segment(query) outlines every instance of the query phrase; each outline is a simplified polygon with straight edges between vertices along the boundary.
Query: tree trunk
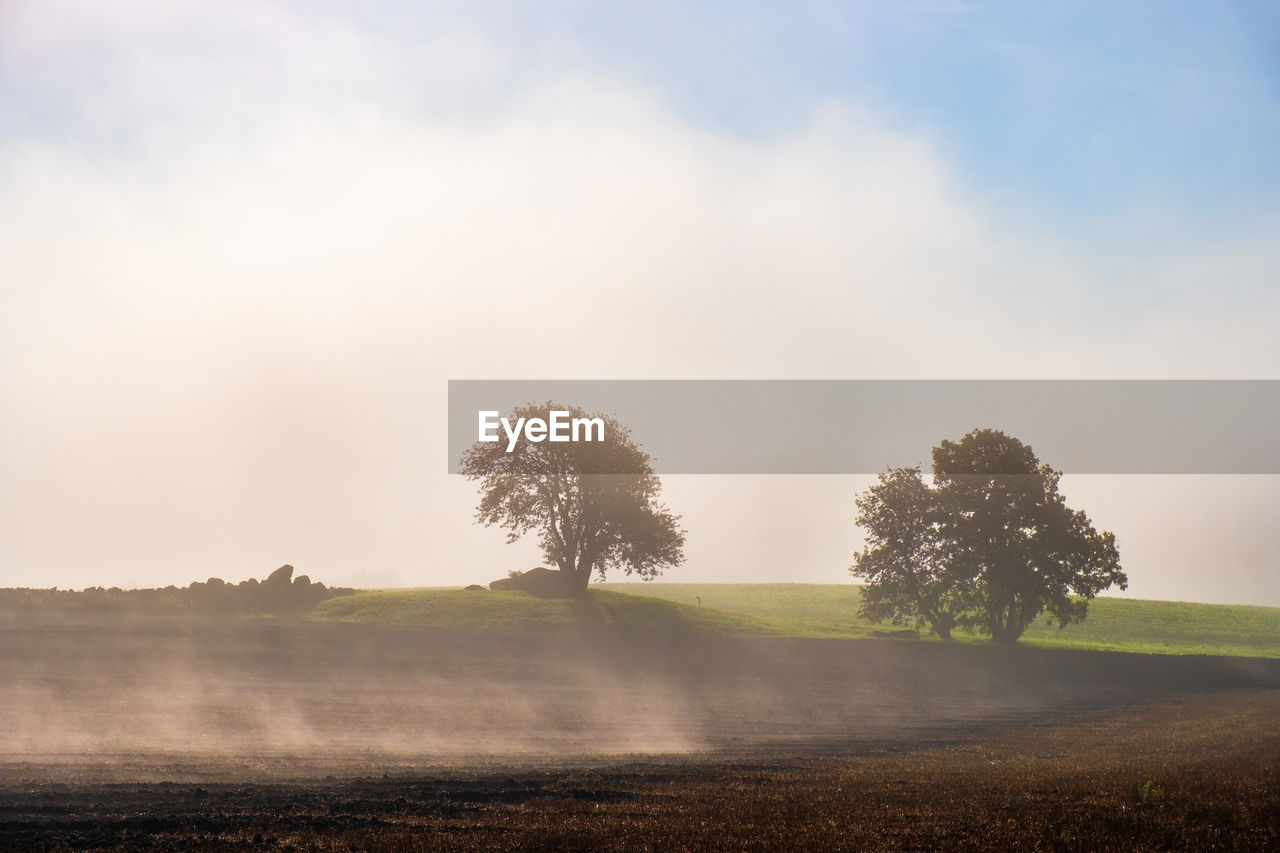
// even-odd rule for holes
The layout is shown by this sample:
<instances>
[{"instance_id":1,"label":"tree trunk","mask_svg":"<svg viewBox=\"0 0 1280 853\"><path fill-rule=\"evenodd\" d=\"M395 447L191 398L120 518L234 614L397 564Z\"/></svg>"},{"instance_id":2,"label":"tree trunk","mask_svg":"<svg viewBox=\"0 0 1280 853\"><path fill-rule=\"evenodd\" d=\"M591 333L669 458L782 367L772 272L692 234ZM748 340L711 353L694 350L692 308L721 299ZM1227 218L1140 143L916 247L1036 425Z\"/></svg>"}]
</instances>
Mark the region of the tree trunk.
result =
<instances>
[{"instance_id":1,"label":"tree trunk","mask_svg":"<svg viewBox=\"0 0 1280 853\"><path fill-rule=\"evenodd\" d=\"M557 560L557 567L562 577L565 594L570 597L577 598L584 598L587 594L590 577L590 571L583 572L569 559Z\"/></svg>"},{"instance_id":2,"label":"tree trunk","mask_svg":"<svg viewBox=\"0 0 1280 853\"><path fill-rule=\"evenodd\" d=\"M1011 645L1015 643L1025 630L1025 626L1020 605L1015 595L1006 606L992 616L992 641L1001 645Z\"/></svg>"},{"instance_id":3,"label":"tree trunk","mask_svg":"<svg viewBox=\"0 0 1280 853\"><path fill-rule=\"evenodd\" d=\"M993 642L998 645L1004 645L1012 642L1008 638L1008 633L1006 629L1006 621L1008 617L1007 608L1001 608L989 613L988 622L988 626Z\"/></svg>"},{"instance_id":4,"label":"tree trunk","mask_svg":"<svg viewBox=\"0 0 1280 853\"><path fill-rule=\"evenodd\" d=\"M1004 613L1004 618L994 617L989 621L993 643L1000 645L1013 645L1023 633L1023 629L1015 625L1016 620L1011 613Z\"/></svg>"},{"instance_id":5,"label":"tree trunk","mask_svg":"<svg viewBox=\"0 0 1280 853\"><path fill-rule=\"evenodd\" d=\"M589 586L593 566L587 565L572 566L565 572L568 591L574 598L585 598L589 592ZM562 571L566 570L562 566Z\"/></svg>"}]
</instances>

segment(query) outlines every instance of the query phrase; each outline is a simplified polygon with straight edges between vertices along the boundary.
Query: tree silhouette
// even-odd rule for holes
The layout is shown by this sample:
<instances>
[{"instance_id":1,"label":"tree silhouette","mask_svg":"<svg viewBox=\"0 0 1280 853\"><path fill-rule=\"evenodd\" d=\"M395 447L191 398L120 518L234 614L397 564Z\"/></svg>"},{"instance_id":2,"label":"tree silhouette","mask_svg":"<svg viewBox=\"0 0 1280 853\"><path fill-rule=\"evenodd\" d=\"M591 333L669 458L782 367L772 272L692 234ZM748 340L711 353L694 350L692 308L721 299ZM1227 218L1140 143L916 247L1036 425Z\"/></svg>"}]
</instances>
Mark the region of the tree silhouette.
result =
<instances>
[{"instance_id":1,"label":"tree silhouette","mask_svg":"<svg viewBox=\"0 0 1280 853\"><path fill-rule=\"evenodd\" d=\"M863 551L855 556L851 573L867 580L862 599L862 614L874 620L890 619L896 624L914 623L918 627L927 623L932 631L944 639L949 639L956 620L950 585L937 532L940 517L936 494L922 481L920 468L898 468L879 475L878 483L857 499L858 515L856 521L866 531L867 543Z\"/></svg>"},{"instance_id":2,"label":"tree silhouette","mask_svg":"<svg viewBox=\"0 0 1280 853\"><path fill-rule=\"evenodd\" d=\"M1041 464L1030 447L997 429L971 431L958 442L942 441L933 451L934 478L942 509L941 540L964 603L960 624L988 633L996 643L1014 643L1034 619L1046 610L1060 626L1085 618L1089 600L1111 585L1127 588L1127 577L1121 570L1113 533L1096 531L1084 511L1071 510L1058 490L1061 472Z\"/></svg>"},{"instance_id":3,"label":"tree silhouette","mask_svg":"<svg viewBox=\"0 0 1280 853\"><path fill-rule=\"evenodd\" d=\"M462 455L461 472L470 479L480 481L481 498L476 513L477 522L507 528L509 543L535 530L546 559L564 573L566 592L584 596L593 573L603 579L611 568L651 580L666 567L683 562L684 531L678 528L679 518L659 503L660 480L650 465L650 457L635 444L628 430L611 417L547 401L541 405L531 404L515 409L515 417L550 419L550 411L568 411L571 417L601 418L605 424L603 441L519 441L510 453L504 442L476 442Z\"/></svg>"},{"instance_id":4,"label":"tree silhouette","mask_svg":"<svg viewBox=\"0 0 1280 853\"><path fill-rule=\"evenodd\" d=\"M933 449L933 487L921 481L919 469L897 469L881 476L879 482L858 499L859 521L868 531L867 547L856 558L850 573L867 579L863 609L868 616L930 623L940 636L947 637L952 626L974 629L1002 644L1015 642L1033 620L1046 611L1060 627L1085 618L1089 600L1111 585L1127 588L1113 533L1096 531L1085 513L1068 507L1058 489L1061 472L1041 464L1030 447L998 430L981 428L954 442L945 440Z\"/></svg>"}]
</instances>

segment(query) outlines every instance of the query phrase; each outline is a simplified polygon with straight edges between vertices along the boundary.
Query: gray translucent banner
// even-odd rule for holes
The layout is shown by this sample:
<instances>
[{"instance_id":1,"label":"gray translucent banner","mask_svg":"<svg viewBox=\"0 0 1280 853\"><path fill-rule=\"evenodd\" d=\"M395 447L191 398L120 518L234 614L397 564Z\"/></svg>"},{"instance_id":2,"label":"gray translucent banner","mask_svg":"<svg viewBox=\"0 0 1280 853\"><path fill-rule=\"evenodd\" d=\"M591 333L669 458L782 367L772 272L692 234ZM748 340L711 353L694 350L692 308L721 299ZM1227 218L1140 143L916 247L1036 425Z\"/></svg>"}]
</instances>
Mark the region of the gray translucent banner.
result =
<instances>
[{"instance_id":1,"label":"gray translucent banner","mask_svg":"<svg viewBox=\"0 0 1280 853\"><path fill-rule=\"evenodd\" d=\"M493 409L508 417L515 406L552 401L610 415L631 429L633 438L649 453L659 474L868 474L903 465L929 464L931 448L943 439L955 440L975 428L996 427L1030 445L1042 461L1068 473L1113 474L1280 474L1280 380L1066 380L1062 381L874 380L680 381L450 380L448 470L456 474L461 453L478 438L478 412Z\"/></svg>"}]
</instances>

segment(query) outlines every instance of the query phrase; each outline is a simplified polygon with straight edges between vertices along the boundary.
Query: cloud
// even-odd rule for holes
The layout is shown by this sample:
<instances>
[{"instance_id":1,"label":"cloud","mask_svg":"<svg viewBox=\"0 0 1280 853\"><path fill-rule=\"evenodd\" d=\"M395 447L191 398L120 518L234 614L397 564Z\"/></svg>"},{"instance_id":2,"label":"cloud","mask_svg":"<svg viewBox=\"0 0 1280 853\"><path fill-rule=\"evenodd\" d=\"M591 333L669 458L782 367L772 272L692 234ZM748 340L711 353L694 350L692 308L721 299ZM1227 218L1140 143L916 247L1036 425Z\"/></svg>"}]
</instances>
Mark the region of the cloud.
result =
<instances>
[{"instance_id":1,"label":"cloud","mask_svg":"<svg viewBox=\"0 0 1280 853\"><path fill-rule=\"evenodd\" d=\"M2 44L6 63L32 71L27 100L45 102L51 121L4 139L0 177L0 386L12 413L0 421L3 584L181 583L210 574L252 576L288 560L316 578L389 573L415 584L480 582L537 561L531 547L501 550L499 535L470 526L471 487L443 474L445 380L452 378L728 378L1266 376L1275 362L1274 228L1265 223L1234 245L1103 259L1029 223L1009 223L954 172L929 139L900 131L862 104L833 100L782 133L744 140L674 113L661 94L572 62L525 65L522 51L452 21L426 46L265 3L215 8L198 2L161 15L143 4L101 29L69 12L51 29L22 14ZM794 512L804 488L829 507L832 485L749 486L712 480L673 486L692 532L689 578L840 579L848 559L852 507ZM696 536L697 530L754 530L734 541ZM783 553L804 557L776 575Z\"/></svg>"}]
</instances>

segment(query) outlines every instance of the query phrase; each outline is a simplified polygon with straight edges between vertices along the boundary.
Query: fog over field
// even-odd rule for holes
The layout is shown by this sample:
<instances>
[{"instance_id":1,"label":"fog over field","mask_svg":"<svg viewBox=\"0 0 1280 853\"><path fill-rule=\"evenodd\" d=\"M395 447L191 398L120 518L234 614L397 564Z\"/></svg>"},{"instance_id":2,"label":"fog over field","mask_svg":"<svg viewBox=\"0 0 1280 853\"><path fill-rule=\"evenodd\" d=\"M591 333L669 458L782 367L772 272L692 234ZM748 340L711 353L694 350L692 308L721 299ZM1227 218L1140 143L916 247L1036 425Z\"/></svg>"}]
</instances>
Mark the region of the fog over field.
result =
<instances>
[{"instance_id":1,"label":"fog over field","mask_svg":"<svg viewBox=\"0 0 1280 853\"><path fill-rule=\"evenodd\" d=\"M1274 660L1107 654L1017 648L1004 650L884 641L831 641L572 629L548 633L460 632L365 624L144 620L79 620L0 626L0 669L7 685L0 697L0 758L15 773L117 773L170 778L181 765L238 778L281 772L303 775L356 767L480 763L497 760L554 761L650 754L725 756L812 753L928 744L1135 702L1173 700L1195 690L1280 686L1280 668Z\"/></svg>"},{"instance_id":2,"label":"fog over field","mask_svg":"<svg viewBox=\"0 0 1280 853\"><path fill-rule=\"evenodd\" d=\"M1280 441L1280 169L1280 11L1261 2L1136 4L798 0L783 4L456 0L0 0L0 850L42 850L1275 849L1280 842ZM829 474L686 474L637 414L537 393L499 415L601 417L611 438L590 444L450 444L450 398L459 381L642 380L908 380L928 402L805 412L786 384L760 383L784 428L757 417L778 460L871 442L811 428L860 418L899 445ZM1041 400L1016 382L982 394L965 380L1150 380L1160 390L1106 405ZM695 461L743 437L734 470L757 471L746 412L703 384L683 384L708 418ZM1266 385L1256 418L1158 397L1185 386L1159 380L1240 380L1232 394ZM1129 467L1115 457L1198 442L1205 465ZM932 412L976 422L916 444L905 412ZM1098 468L1056 458L1064 438L1112 455ZM1045 420L982 423L1001 397Z\"/></svg>"}]
</instances>

